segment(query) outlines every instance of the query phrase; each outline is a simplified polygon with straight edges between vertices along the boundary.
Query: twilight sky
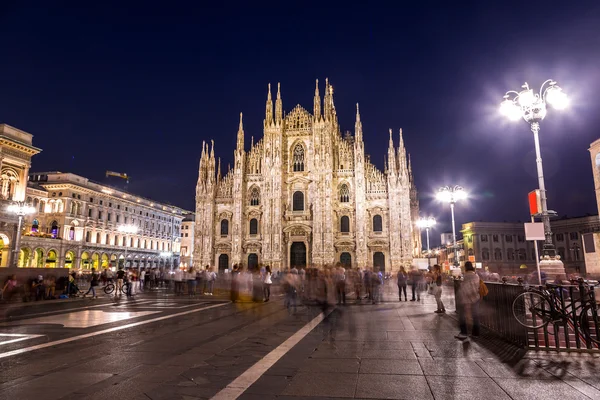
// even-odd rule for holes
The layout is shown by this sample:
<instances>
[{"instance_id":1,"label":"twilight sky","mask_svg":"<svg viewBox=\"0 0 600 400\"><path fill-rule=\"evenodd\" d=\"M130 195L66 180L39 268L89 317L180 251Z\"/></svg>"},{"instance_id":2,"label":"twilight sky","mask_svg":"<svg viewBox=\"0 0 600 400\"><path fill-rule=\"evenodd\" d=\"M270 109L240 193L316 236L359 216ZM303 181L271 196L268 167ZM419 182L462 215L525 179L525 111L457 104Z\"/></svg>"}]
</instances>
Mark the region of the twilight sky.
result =
<instances>
[{"instance_id":1,"label":"twilight sky","mask_svg":"<svg viewBox=\"0 0 600 400\"><path fill-rule=\"evenodd\" d=\"M194 3L164 2L109 2L42 2L9 1L0 5L0 121L35 134L34 143L44 151L33 159L32 171L52 170L69 171L100 181L107 169L131 174L130 191L192 210L202 140L216 139L216 152L225 166L232 159L240 110L244 113L246 143L261 136L267 84L281 82L284 109L289 112L298 103L311 110L315 79L329 78L335 89L335 101L342 129L354 131L354 103L360 102L366 150L380 168L387 150L388 128L403 129L420 196L422 214L436 216L440 223L433 235L449 228L449 208L436 203L432 196L440 185L461 184L473 195L469 201L456 207L458 224L474 220L512 221L528 219L526 194L537 187L533 139L526 122L508 123L496 112L505 90L518 89L525 80L537 89L545 79L554 78L571 97L572 107L566 112L549 111L540 133L550 208L569 216L597 213L588 147L600 134L600 4L596 1L560 2L517 1L397 2L395 8L350 4L328 8L324 3L284 2L247 6L229 2L209 8Z\"/></svg>"}]
</instances>

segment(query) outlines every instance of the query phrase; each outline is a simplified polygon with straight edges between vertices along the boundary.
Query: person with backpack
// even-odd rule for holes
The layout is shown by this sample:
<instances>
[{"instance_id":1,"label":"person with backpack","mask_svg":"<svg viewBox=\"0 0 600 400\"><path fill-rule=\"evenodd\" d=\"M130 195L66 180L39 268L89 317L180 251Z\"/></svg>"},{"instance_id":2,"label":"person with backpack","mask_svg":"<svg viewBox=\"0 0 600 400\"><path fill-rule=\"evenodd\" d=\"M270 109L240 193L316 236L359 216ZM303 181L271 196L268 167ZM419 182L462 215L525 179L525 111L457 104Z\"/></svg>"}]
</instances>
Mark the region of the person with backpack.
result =
<instances>
[{"instance_id":1,"label":"person with backpack","mask_svg":"<svg viewBox=\"0 0 600 400\"><path fill-rule=\"evenodd\" d=\"M476 273L472 263L468 261L465 264L465 272L463 280L460 284L456 301L459 320L460 333L454 337L460 340L464 340L468 338L467 320L467 316L470 315L472 320L471 338L478 338L480 333L479 312L479 306L481 298L487 294L487 288Z\"/></svg>"}]
</instances>

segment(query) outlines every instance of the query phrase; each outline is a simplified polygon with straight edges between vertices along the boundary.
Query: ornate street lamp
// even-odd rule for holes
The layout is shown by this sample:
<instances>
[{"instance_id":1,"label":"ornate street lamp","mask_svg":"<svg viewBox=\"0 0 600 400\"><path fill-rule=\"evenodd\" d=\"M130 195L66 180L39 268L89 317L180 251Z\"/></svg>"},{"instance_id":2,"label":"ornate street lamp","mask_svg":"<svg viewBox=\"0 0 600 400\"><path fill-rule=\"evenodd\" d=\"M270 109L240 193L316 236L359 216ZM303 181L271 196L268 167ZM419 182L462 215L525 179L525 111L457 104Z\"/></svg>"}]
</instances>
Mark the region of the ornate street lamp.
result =
<instances>
[{"instance_id":1,"label":"ornate street lamp","mask_svg":"<svg viewBox=\"0 0 600 400\"><path fill-rule=\"evenodd\" d=\"M455 267L459 265L458 260L458 250L456 238L456 233L454 211L454 206L457 201L467 199L467 194L461 186L456 185L452 187L447 186L440 188L437 194L437 199L440 201L445 202L450 204L451 212L452 223L453 241L454 263Z\"/></svg>"},{"instance_id":2,"label":"ornate street lamp","mask_svg":"<svg viewBox=\"0 0 600 400\"><path fill-rule=\"evenodd\" d=\"M13 251L13 262L15 267L18 267L18 261L20 250L20 243L22 227L23 219L25 215L32 214L36 212L36 208L33 207L24 202L20 201L12 204L7 207L7 212L18 215L18 222L17 229Z\"/></svg>"},{"instance_id":3,"label":"ornate street lamp","mask_svg":"<svg viewBox=\"0 0 600 400\"><path fill-rule=\"evenodd\" d=\"M416 223L419 228L424 228L426 231L427 247L427 251L428 267L430 263L430 261L429 263L431 253L430 246L429 231L434 225L435 227L436 222L435 218L431 217L426 217L428 218L423 218L419 219Z\"/></svg>"},{"instance_id":4,"label":"ornate street lamp","mask_svg":"<svg viewBox=\"0 0 600 400\"><path fill-rule=\"evenodd\" d=\"M538 93L534 92L527 83L523 84L521 92L513 91L508 91L505 95L500 107L500 112L505 116L512 121L516 121L522 118L529 124L534 136L534 140L536 156L536 161L541 205L542 211L541 215L544 226L545 238L545 242L543 248L543 254L548 258L554 259L556 254L552 239L552 235L550 223L550 217L547 207L547 202L539 140L540 123L545 117L548 109L547 104L558 110L565 109L569 103L567 96L554 80L549 79L543 83Z\"/></svg>"},{"instance_id":5,"label":"ornate street lamp","mask_svg":"<svg viewBox=\"0 0 600 400\"><path fill-rule=\"evenodd\" d=\"M125 234L125 254L124 267L126 266L127 260L127 254L129 242L129 238L128 235L132 234L136 234L138 231L138 226L136 225L121 225L117 227L118 231ZM138 273L140 267L138 261Z\"/></svg>"}]
</instances>

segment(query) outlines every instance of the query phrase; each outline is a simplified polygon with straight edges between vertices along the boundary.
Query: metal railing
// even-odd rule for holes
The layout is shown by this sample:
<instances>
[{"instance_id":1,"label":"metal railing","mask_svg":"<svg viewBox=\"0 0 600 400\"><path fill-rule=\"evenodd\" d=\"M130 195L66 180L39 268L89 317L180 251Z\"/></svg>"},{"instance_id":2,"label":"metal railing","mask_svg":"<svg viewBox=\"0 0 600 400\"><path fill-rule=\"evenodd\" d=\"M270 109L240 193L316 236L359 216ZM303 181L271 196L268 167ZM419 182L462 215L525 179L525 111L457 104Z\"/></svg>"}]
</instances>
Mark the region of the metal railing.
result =
<instances>
[{"instance_id":1,"label":"metal railing","mask_svg":"<svg viewBox=\"0 0 600 400\"><path fill-rule=\"evenodd\" d=\"M479 317L481 325L494 332L506 340L523 348L534 350L600 352L600 346L591 340L581 329L580 324L582 307L582 301L589 305L587 319L593 323L591 327L594 337L600 337L596 330L600 331L600 319L593 286L588 286L580 282L570 285L564 285L548 284L544 286L524 286L521 279L518 284L510 284L505 282L486 282L489 293L481 301L479 309ZM539 328L528 328L518 322L513 313L513 302L518 295L528 290L528 288L536 289L547 294L550 301L558 312L566 317L555 322L551 322ZM457 279L454 283L455 295L457 299L461 281Z\"/></svg>"}]
</instances>

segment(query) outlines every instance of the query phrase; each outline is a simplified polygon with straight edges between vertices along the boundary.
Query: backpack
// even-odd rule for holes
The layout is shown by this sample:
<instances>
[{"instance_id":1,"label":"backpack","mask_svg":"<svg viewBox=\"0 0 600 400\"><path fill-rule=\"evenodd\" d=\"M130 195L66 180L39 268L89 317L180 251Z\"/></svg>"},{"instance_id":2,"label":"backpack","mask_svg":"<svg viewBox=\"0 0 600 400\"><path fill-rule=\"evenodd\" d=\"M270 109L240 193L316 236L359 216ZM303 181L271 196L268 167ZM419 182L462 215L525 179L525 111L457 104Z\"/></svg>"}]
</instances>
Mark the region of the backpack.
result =
<instances>
[{"instance_id":1,"label":"backpack","mask_svg":"<svg viewBox=\"0 0 600 400\"><path fill-rule=\"evenodd\" d=\"M486 285L483 280L480 279L479 282L479 294L481 298L486 297L489 292L489 291Z\"/></svg>"}]
</instances>

